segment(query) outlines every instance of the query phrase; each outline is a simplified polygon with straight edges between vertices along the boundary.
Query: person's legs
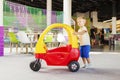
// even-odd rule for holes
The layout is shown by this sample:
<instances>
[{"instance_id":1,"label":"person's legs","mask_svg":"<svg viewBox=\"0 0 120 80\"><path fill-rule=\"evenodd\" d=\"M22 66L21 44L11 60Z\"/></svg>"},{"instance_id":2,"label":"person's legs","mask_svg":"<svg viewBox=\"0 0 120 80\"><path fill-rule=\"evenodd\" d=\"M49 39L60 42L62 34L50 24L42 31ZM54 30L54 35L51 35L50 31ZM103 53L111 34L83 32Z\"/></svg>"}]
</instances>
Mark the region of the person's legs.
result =
<instances>
[{"instance_id":1,"label":"person's legs","mask_svg":"<svg viewBox=\"0 0 120 80\"><path fill-rule=\"evenodd\" d=\"M86 58L88 64L90 64L91 63L90 58Z\"/></svg>"},{"instance_id":2,"label":"person's legs","mask_svg":"<svg viewBox=\"0 0 120 80\"><path fill-rule=\"evenodd\" d=\"M91 44L92 48L94 45L94 41L95 40L91 39Z\"/></svg>"},{"instance_id":3,"label":"person's legs","mask_svg":"<svg viewBox=\"0 0 120 80\"><path fill-rule=\"evenodd\" d=\"M89 54L90 50L90 46L88 44L85 48L85 54L87 55L85 55L88 65L90 62Z\"/></svg>"},{"instance_id":4,"label":"person's legs","mask_svg":"<svg viewBox=\"0 0 120 80\"><path fill-rule=\"evenodd\" d=\"M83 49L84 51L83 46L80 46L80 52L81 56L84 66L82 67L85 67L86 63L86 58L84 58L84 56Z\"/></svg>"},{"instance_id":5,"label":"person's legs","mask_svg":"<svg viewBox=\"0 0 120 80\"><path fill-rule=\"evenodd\" d=\"M83 64L86 65L86 58L82 58Z\"/></svg>"},{"instance_id":6,"label":"person's legs","mask_svg":"<svg viewBox=\"0 0 120 80\"><path fill-rule=\"evenodd\" d=\"M82 58L83 64L84 64L82 68L86 68L87 67L86 58Z\"/></svg>"},{"instance_id":7,"label":"person's legs","mask_svg":"<svg viewBox=\"0 0 120 80\"><path fill-rule=\"evenodd\" d=\"M84 65L83 69L84 68L88 67L86 65L88 62L88 66L91 62L90 61L89 54L90 50L90 46L88 45L84 46L82 48L82 57L81 55Z\"/></svg>"},{"instance_id":8,"label":"person's legs","mask_svg":"<svg viewBox=\"0 0 120 80\"><path fill-rule=\"evenodd\" d=\"M95 44L95 36L93 36L95 35L91 36L91 46L93 47Z\"/></svg>"}]
</instances>

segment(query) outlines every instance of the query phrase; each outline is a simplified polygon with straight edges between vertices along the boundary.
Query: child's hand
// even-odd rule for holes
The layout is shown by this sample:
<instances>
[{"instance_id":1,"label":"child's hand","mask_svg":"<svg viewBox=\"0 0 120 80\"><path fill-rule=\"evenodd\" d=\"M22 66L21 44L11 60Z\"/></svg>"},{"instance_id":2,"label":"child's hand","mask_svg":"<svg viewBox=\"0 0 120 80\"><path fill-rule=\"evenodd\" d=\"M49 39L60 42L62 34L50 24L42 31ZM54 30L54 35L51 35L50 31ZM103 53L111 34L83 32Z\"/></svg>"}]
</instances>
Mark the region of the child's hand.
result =
<instances>
[{"instance_id":1,"label":"child's hand","mask_svg":"<svg viewBox=\"0 0 120 80\"><path fill-rule=\"evenodd\" d=\"M77 32L73 32L74 35L77 35Z\"/></svg>"}]
</instances>

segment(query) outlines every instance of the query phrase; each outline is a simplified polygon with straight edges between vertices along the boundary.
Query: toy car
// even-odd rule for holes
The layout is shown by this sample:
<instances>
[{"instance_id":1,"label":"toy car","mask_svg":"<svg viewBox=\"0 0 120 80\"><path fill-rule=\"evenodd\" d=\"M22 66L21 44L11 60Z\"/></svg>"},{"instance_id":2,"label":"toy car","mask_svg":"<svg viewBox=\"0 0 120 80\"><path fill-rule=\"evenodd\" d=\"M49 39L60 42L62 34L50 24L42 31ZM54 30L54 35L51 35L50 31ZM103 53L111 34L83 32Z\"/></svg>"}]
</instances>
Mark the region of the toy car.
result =
<instances>
[{"instance_id":1,"label":"toy car","mask_svg":"<svg viewBox=\"0 0 120 80\"><path fill-rule=\"evenodd\" d=\"M78 62L78 61L80 54L78 46L78 41L77 37L73 34L74 30L69 26L65 24L64 24L57 23L53 24L49 26L42 32L40 37L36 45L35 50L35 54L34 52L36 60L30 63L30 68L34 71L39 71L41 67L41 63L40 60L45 60L47 64L47 65L56 66L68 66L68 68L71 72L75 72L79 70L80 66ZM44 37L46 33L52 29L54 28L64 28L66 31L68 35L68 41L67 45L59 47L58 47L51 49L48 50L44 42Z\"/></svg>"}]
</instances>

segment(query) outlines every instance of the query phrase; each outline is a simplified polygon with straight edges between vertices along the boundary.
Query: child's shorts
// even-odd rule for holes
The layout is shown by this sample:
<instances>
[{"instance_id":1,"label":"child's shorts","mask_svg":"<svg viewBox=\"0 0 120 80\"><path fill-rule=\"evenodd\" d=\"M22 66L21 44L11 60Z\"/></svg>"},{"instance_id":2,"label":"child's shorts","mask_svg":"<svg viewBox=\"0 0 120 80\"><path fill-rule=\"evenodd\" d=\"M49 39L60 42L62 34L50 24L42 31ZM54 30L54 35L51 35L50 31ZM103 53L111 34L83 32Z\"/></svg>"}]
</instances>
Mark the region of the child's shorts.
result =
<instances>
[{"instance_id":1,"label":"child's shorts","mask_svg":"<svg viewBox=\"0 0 120 80\"><path fill-rule=\"evenodd\" d=\"M84 46L80 46L80 54L82 58L89 58L90 46L91 45L86 45Z\"/></svg>"}]
</instances>

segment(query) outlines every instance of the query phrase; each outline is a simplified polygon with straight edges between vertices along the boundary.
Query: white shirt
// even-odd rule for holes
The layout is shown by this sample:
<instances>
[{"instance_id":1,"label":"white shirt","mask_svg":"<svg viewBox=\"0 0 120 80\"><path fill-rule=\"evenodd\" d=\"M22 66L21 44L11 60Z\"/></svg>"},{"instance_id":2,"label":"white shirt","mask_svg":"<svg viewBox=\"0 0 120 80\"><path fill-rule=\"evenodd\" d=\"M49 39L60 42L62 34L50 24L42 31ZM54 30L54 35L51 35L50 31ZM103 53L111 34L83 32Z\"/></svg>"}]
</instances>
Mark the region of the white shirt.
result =
<instances>
[{"instance_id":1,"label":"white shirt","mask_svg":"<svg viewBox=\"0 0 120 80\"><path fill-rule=\"evenodd\" d=\"M83 30L87 31L83 34L81 35L78 35L80 44L80 46L89 45L90 45L90 38L86 27L84 26L82 27L78 30L78 32L82 32Z\"/></svg>"}]
</instances>

